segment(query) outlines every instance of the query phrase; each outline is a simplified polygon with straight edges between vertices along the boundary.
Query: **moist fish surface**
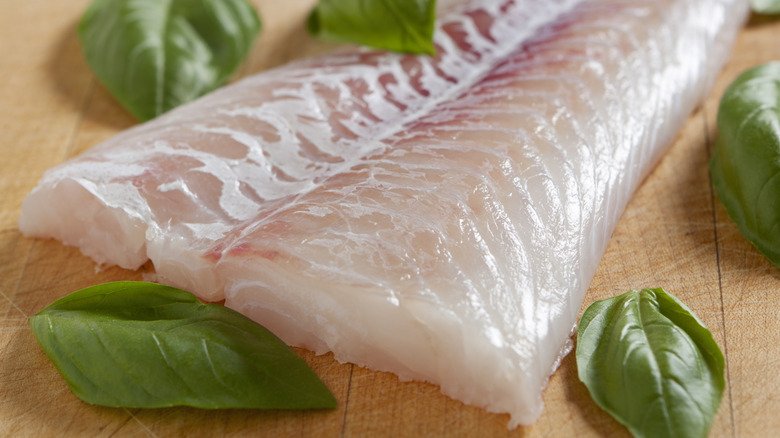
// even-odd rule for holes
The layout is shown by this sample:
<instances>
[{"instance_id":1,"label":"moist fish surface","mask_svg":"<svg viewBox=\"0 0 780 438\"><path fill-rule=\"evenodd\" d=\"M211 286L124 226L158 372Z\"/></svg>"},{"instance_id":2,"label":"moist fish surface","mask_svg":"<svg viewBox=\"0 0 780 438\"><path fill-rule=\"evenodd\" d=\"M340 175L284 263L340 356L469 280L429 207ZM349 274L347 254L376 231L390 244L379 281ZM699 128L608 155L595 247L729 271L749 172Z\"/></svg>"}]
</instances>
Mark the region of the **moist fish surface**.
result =
<instances>
[{"instance_id":1,"label":"moist fish surface","mask_svg":"<svg viewBox=\"0 0 780 438\"><path fill-rule=\"evenodd\" d=\"M53 237L78 247L98 262L133 269L151 258L160 281L192 291L207 300L219 300L265 325L287 342L354 363L439 385L445 394L491 411L510 414L509 427L532 423L542 411L541 391L571 344L570 338L585 292L616 223L635 189L659 159L691 112L706 95L746 15L747 2L740 0L495 1L449 3L441 10L436 33L437 56L421 57L355 49L293 64L253 76L128 131L47 172L23 204L19 228L28 236Z\"/></svg>"}]
</instances>

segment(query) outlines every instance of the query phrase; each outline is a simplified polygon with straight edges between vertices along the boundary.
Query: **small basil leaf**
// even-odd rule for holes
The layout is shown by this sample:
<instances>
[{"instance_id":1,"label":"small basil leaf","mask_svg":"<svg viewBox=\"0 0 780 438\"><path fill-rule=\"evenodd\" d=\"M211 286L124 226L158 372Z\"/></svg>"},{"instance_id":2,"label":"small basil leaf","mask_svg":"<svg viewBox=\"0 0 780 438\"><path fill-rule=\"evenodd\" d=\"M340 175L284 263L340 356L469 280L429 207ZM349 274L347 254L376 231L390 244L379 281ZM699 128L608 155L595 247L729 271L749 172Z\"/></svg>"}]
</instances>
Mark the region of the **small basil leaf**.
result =
<instances>
[{"instance_id":1,"label":"small basil leaf","mask_svg":"<svg viewBox=\"0 0 780 438\"><path fill-rule=\"evenodd\" d=\"M578 332L576 355L579 378L588 388L595 402L630 430L636 437L706 437L720 402L725 383L724 374L724 358L711 334L685 305L661 288L631 291L619 296L593 303L583 314Z\"/></svg>"},{"instance_id":2,"label":"small basil leaf","mask_svg":"<svg viewBox=\"0 0 780 438\"><path fill-rule=\"evenodd\" d=\"M272 333L240 314L218 304L203 304L191 293L158 284L139 282L116 282L86 288L58 300L31 318L30 323L38 341L77 396L88 403L106 406L155 408L182 405L204 408L250 408L283 409L332 408L337 404L335 398L302 359Z\"/></svg>"},{"instance_id":3,"label":"small basil leaf","mask_svg":"<svg viewBox=\"0 0 780 438\"><path fill-rule=\"evenodd\" d=\"M750 0L750 4L753 11L762 14L776 14L780 13L780 0Z\"/></svg>"},{"instance_id":4,"label":"small basil leaf","mask_svg":"<svg viewBox=\"0 0 780 438\"><path fill-rule=\"evenodd\" d=\"M349 42L398 52L422 54L433 54L435 50L433 43L436 0L386 0L376 1L354 0L320 0L311 14L308 23L310 33L324 40L339 42Z\"/></svg>"},{"instance_id":5,"label":"small basil leaf","mask_svg":"<svg viewBox=\"0 0 780 438\"><path fill-rule=\"evenodd\" d=\"M719 133L710 163L712 182L719 199L745 238L754 244L771 262L780 267L780 62L773 62L748 70L738 77L727 89L720 103L717 119Z\"/></svg>"},{"instance_id":6,"label":"small basil leaf","mask_svg":"<svg viewBox=\"0 0 780 438\"><path fill-rule=\"evenodd\" d=\"M93 0L79 23L79 36L89 65L107 88L131 113L141 120L148 120L211 91L226 82L247 54L260 28L260 21L254 9L244 0L169 0L147 1L119 0Z\"/></svg>"}]
</instances>

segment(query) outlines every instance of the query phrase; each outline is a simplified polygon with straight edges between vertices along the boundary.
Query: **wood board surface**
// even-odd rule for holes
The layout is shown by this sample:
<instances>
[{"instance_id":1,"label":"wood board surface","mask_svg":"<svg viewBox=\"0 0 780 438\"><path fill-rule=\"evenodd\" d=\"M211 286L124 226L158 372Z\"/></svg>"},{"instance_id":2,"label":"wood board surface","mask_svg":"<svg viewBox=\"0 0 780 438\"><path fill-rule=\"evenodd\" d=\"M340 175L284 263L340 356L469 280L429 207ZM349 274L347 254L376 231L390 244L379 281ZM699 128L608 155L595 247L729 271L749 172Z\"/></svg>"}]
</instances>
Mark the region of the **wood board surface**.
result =
<instances>
[{"instance_id":1,"label":"wood board surface","mask_svg":"<svg viewBox=\"0 0 780 438\"><path fill-rule=\"evenodd\" d=\"M112 280L139 280L154 268L148 265L135 273L116 268L97 271L94 263L74 249L53 241L24 238L16 228L21 202L46 169L137 123L97 82L84 61L76 34L76 24L89 1L0 0L0 215L0 436L26 437L57 436L238 436L516 436L628 436L628 432L593 403L577 377L573 354L566 357L544 393L546 408L535 426L506 430L508 416L492 414L444 397L434 385L415 382L399 382L396 376L334 361L330 354L317 357L304 350L296 350L331 388L339 403L338 410L324 412L252 411L207 411L185 408L150 410L101 408L88 405L74 397L33 338L27 318L56 299L80 288ZM754 16L741 33L731 59L706 102L690 119L661 163L644 182L621 219L582 306L632 288L661 286L686 302L713 332L727 359L727 387L710 435L750 437L780 436L780 272L743 239L713 195L706 166L714 139L717 102L728 83L745 68L780 57L780 21ZM251 74L293 59L328 50L331 46L314 40L305 33L305 18L315 0L253 0L264 19L264 31L238 76Z\"/></svg>"}]
</instances>

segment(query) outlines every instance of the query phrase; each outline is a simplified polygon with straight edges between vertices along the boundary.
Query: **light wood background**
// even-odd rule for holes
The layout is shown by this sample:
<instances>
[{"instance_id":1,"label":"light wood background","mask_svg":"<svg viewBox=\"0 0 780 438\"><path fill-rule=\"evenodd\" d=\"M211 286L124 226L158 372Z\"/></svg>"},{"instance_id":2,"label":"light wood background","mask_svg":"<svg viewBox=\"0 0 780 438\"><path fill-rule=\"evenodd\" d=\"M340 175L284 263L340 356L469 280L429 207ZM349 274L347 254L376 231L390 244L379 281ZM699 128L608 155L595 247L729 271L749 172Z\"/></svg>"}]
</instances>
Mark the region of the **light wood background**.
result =
<instances>
[{"instance_id":1,"label":"light wood background","mask_svg":"<svg viewBox=\"0 0 780 438\"><path fill-rule=\"evenodd\" d=\"M46 169L136 123L97 82L84 61L74 28L88 0L0 0L0 133L0 436L28 437L51 436L320 436L628 436L627 431L596 407L577 378L573 355L568 355L544 392L546 408L535 426L506 431L507 416L491 414L442 396L435 385L399 382L395 376L335 362L330 355L316 357L307 351L297 350L331 388L339 403L338 410L323 412L206 411L184 408L153 410L110 409L86 405L73 396L33 338L26 319L56 299L78 289L106 281L141 278L151 265L136 273L115 268L97 272L91 260L57 242L22 238L16 225L22 200ZM780 272L745 241L714 198L706 166L715 133L714 122L718 100L728 82L745 68L780 57L780 21L754 17L741 34L733 56L706 103L690 119L665 158L644 183L621 220L586 297L585 304L635 288L661 286L687 303L705 322L726 354L728 385L710 436L780 437ZM305 17L314 0L253 0L264 19L264 32L239 75L250 74L295 58L327 50L330 46L312 40L305 32Z\"/></svg>"}]
</instances>

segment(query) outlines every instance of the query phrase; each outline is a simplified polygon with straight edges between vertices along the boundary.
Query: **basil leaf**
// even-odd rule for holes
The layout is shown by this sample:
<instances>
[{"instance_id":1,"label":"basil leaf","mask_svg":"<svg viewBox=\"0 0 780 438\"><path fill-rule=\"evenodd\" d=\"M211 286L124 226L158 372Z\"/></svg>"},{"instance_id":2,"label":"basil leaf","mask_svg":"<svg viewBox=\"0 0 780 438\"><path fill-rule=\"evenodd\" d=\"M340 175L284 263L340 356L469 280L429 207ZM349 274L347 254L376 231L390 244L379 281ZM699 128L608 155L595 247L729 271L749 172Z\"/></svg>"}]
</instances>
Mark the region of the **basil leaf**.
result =
<instances>
[{"instance_id":1,"label":"basil leaf","mask_svg":"<svg viewBox=\"0 0 780 438\"><path fill-rule=\"evenodd\" d=\"M308 23L310 33L324 40L339 42L349 42L399 52L422 54L434 54L433 35L435 20L436 0L382 0L376 1L354 0L320 0L311 14Z\"/></svg>"},{"instance_id":2,"label":"basil leaf","mask_svg":"<svg viewBox=\"0 0 780 438\"><path fill-rule=\"evenodd\" d=\"M275 409L335 408L336 401L330 392L307 365L283 342L264 328L236 312L217 304L203 304L191 293L167 286L141 282L116 282L86 288L58 300L31 318L30 323L38 341L77 396L88 403L105 406L150 408L183 405L204 408L258 408Z\"/></svg>"},{"instance_id":3,"label":"basil leaf","mask_svg":"<svg viewBox=\"0 0 780 438\"><path fill-rule=\"evenodd\" d=\"M773 62L749 70L740 75L727 89L720 103L717 119L719 134L710 163L712 182L719 199L743 235L776 265L780 268L780 62Z\"/></svg>"},{"instance_id":4,"label":"basil leaf","mask_svg":"<svg viewBox=\"0 0 780 438\"><path fill-rule=\"evenodd\" d=\"M587 308L581 319L577 340L576 356L579 378L587 387L596 403L629 429L636 437L706 437L719 404L725 384L724 373L724 358L711 334L685 305L661 288L631 291L617 297L595 302Z\"/></svg>"},{"instance_id":5,"label":"basil leaf","mask_svg":"<svg viewBox=\"0 0 780 438\"><path fill-rule=\"evenodd\" d=\"M753 11L757 13L764 14L776 14L780 13L780 0L750 0L750 4Z\"/></svg>"},{"instance_id":6,"label":"basil leaf","mask_svg":"<svg viewBox=\"0 0 780 438\"><path fill-rule=\"evenodd\" d=\"M93 0L79 23L79 35L88 63L98 77L121 104L140 120L151 119L177 106L192 100L224 84L247 54L260 28L260 21L254 9L244 0L167 0L145 1L123 0Z\"/></svg>"}]
</instances>

